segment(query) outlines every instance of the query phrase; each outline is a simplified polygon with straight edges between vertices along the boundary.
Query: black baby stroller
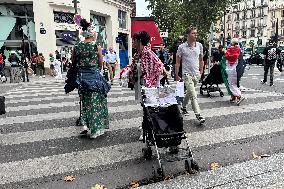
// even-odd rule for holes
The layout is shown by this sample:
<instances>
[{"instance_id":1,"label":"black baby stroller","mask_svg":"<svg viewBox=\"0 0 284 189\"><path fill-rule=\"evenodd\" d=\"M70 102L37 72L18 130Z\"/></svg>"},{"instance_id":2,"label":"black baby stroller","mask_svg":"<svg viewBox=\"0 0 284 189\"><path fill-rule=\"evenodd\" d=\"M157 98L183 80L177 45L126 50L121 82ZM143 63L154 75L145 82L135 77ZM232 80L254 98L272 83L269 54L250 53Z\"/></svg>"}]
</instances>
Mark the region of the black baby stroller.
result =
<instances>
[{"instance_id":1,"label":"black baby stroller","mask_svg":"<svg viewBox=\"0 0 284 189\"><path fill-rule=\"evenodd\" d=\"M152 158L152 150L151 146L153 145L157 155L158 167L153 166L153 171L155 178L162 178L165 176L163 167L165 162L171 162L185 160L185 170L193 174L194 170L199 171L199 167L195 160L193 159L191 150L190 150L186 136L186 133L183 129L183 118L181 113L177 104L171 104L159 106L154 106L152 103L150 107L147 101L147 95L145 94L145 90L142 89L142 96L143 118L142 126L143 132L143 142L146 143L146 147L142 149L144 158L148 160ZM159 148L165 148L169 151L164 154L160 153ZM184 148L178 147L181 145L183 138L187 142Z\"/></svg>"},{"instance_id":2,"label":"black baby stroller","mask_svg":"<svg viewBox=\"0 0 284 189\"><path fill-rule=\"evenodd\" d=\"M206 76L202 82L200 89L200 94L203 95L205 91L206 92L207 92L208 97L211 97L211 92L215 92L217 91L219 92L221 97L225 96L224 95L224 94L221 90L219 86L219 84L222 84L223 82L223 80L221 72L221 65L216 64L210 69L210 73Z\"/></svg>"}]
</instances>

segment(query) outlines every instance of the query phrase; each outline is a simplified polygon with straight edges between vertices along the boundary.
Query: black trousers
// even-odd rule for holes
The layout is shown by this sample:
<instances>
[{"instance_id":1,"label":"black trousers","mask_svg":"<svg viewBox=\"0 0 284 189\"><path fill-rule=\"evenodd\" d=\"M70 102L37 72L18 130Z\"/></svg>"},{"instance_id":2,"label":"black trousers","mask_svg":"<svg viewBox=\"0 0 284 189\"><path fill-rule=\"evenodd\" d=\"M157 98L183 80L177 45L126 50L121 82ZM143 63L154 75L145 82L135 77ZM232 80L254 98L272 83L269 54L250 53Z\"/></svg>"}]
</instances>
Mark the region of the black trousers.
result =
<instances>
[{"instance_id":1,"label":"black trousers","mask_svg":"<svg viewBox=\"0 0 284 189\"><path fill-rule=\"evenodd\" d=\"M264 66L264 78L263 82L267 82L267 77L269 69L270 69L270 84L273 84L274 70L275 65L275 61L268 61L270 62L266 62Z\"/></svg>"}]
</instances>

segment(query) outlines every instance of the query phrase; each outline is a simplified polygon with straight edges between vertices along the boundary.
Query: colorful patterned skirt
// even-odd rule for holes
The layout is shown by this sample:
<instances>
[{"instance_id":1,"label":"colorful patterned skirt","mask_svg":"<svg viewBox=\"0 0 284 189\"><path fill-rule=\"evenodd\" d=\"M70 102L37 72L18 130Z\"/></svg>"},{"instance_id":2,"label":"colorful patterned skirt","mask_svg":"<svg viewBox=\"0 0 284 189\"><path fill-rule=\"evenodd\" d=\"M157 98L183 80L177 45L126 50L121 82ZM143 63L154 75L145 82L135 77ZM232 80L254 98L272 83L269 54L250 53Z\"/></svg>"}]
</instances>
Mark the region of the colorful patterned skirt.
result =
<instances>
[{"instance_id":1,"label":"colorful patterned skirt","mask_svg":"<svg viewBox=\"0 0 284 189\"><path fill-rule=\"evenodd\" d=\"M107 100L105 96L105 95L94 92L83 92L81 93L82 101L82 111L81 120L82 124L87 126L91 131L91 134L95 134L98 130L104 129L108 129L109 127L109 120L108 113Z\"/></svg>"}]
</instances>

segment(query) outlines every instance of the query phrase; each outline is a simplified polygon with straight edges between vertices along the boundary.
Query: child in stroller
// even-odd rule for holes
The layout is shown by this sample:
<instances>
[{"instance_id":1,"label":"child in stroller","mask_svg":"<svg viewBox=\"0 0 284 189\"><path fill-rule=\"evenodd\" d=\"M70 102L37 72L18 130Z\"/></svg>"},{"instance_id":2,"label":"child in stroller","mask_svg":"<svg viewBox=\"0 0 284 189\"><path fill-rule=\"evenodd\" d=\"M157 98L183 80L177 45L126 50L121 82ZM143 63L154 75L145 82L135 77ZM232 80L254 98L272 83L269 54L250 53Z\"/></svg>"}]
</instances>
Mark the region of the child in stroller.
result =
<instances>
[{"instance_id":1,"label":"child in stroller","mask_svg":"<svg viewBox=\"0 0 284 189\"><path fill-rule=\"evenodd\" d=\"M146 143L146 147L142 149L143 153L145 159L152 159L152 150L151 146L154 146L157 155L158 165L157 170L154 165L153 171L156 177L164 177L164 171L163 167L165 162L171 162L176 161L185 160L185 170L192 174L194 170L198 171L199 169L198 164L194 160L186 137L186 133L183 129L183 118L179 108L175 99L175 95L173 90L168 87L163 88L142 88L142 93L143 123L142 121L143 137L143 142ZM165 158L161 158L161 154L158 148L168 148L170 154L172 154L171 158L169 157ZM179 146L184 138L186 141L186 148L180 148ZM180 155L179 151L187 153Z\"/></svg>"},{"instance_id":2,"label":"child in stroller","mask_svg":"<svg viewBox=\"0 0 284 189\"><path fill-rule=\"evenodd\" d=\"M205 90L207 93L208 97L211 97L211 92L215 92L217 91L219 92L221 97L225 96L224 95L224 94L221 90L219 86L219 84L225 83L223 81L223 80L221 72L221 65L217 64L214 64L212 68L211 67L210 72L202 81L200 89L200 94L203 95Z\"/></svg>"}]
</instances>

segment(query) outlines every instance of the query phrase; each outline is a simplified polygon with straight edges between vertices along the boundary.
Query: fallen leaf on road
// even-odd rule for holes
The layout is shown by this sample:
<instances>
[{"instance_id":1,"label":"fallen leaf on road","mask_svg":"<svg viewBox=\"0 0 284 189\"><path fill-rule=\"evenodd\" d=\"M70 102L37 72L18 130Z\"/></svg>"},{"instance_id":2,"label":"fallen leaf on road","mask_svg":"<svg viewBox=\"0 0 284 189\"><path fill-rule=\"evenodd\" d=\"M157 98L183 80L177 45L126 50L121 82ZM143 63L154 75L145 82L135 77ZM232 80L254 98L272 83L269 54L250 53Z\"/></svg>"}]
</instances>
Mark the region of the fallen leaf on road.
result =
<instances>
[{"instance_id":1,"label":"fallen leaf on road","mask_svg":"<svg viewBox=\"0 0 284 189\"><path fill-rule=\"evenodd\" d=\"M136 188L140 186L140 185L139 181L134 181L130 183L130 187L132 188Z\"/></svg>"},{"instance_id":2,"label":"fallen leaf on road","mask_svg":"<svg viewBox=\"0 0 284 189\"><path fill-rule=\"evenodd\" d=\"M254 151L253 154L253 158L254 160L261 159L261 156L256 155Z\"/></svg>"},{"instance_id":3,"label":"fallen leaf on road","mask_svg":"<svg viewBox=\"0 0 284 189\"><path fill-rule=\"evenodd\" d=\"M66 176L64 177L64 181L69 182L71 182L75 180L75 177L71 175L72 176Z\"/></svg>"},{"instance_id":4,"label":"fallen leaf on road","mask_svg":"<svg viewBox=\"0 0 284 189\"><path fill-rule=\"evenodd\" d=\"M217 170L220 166L221 165L217 162L214 162L210 164L211 170Z\"/></svg>"},{"instance_id":5,"label":"fallen leaf on road","mask_svg":"<svg viewBox=\"0 0 284 189\"><path fill-rule=\"evenodd\" d=\"M163 179L166 181L167 180L171 180L175 177L173 176L167 176Z\"/></svg>"},{"instance_id":6,"label":"fallen leaf on road","mask_svg":"<svg viewBox=\"0 0 284 189\"><path fill-rule=\"evenodd\" d=\"M90 189L108 189L103 185L97 184Z\"/></svg>"}]
</instances>

